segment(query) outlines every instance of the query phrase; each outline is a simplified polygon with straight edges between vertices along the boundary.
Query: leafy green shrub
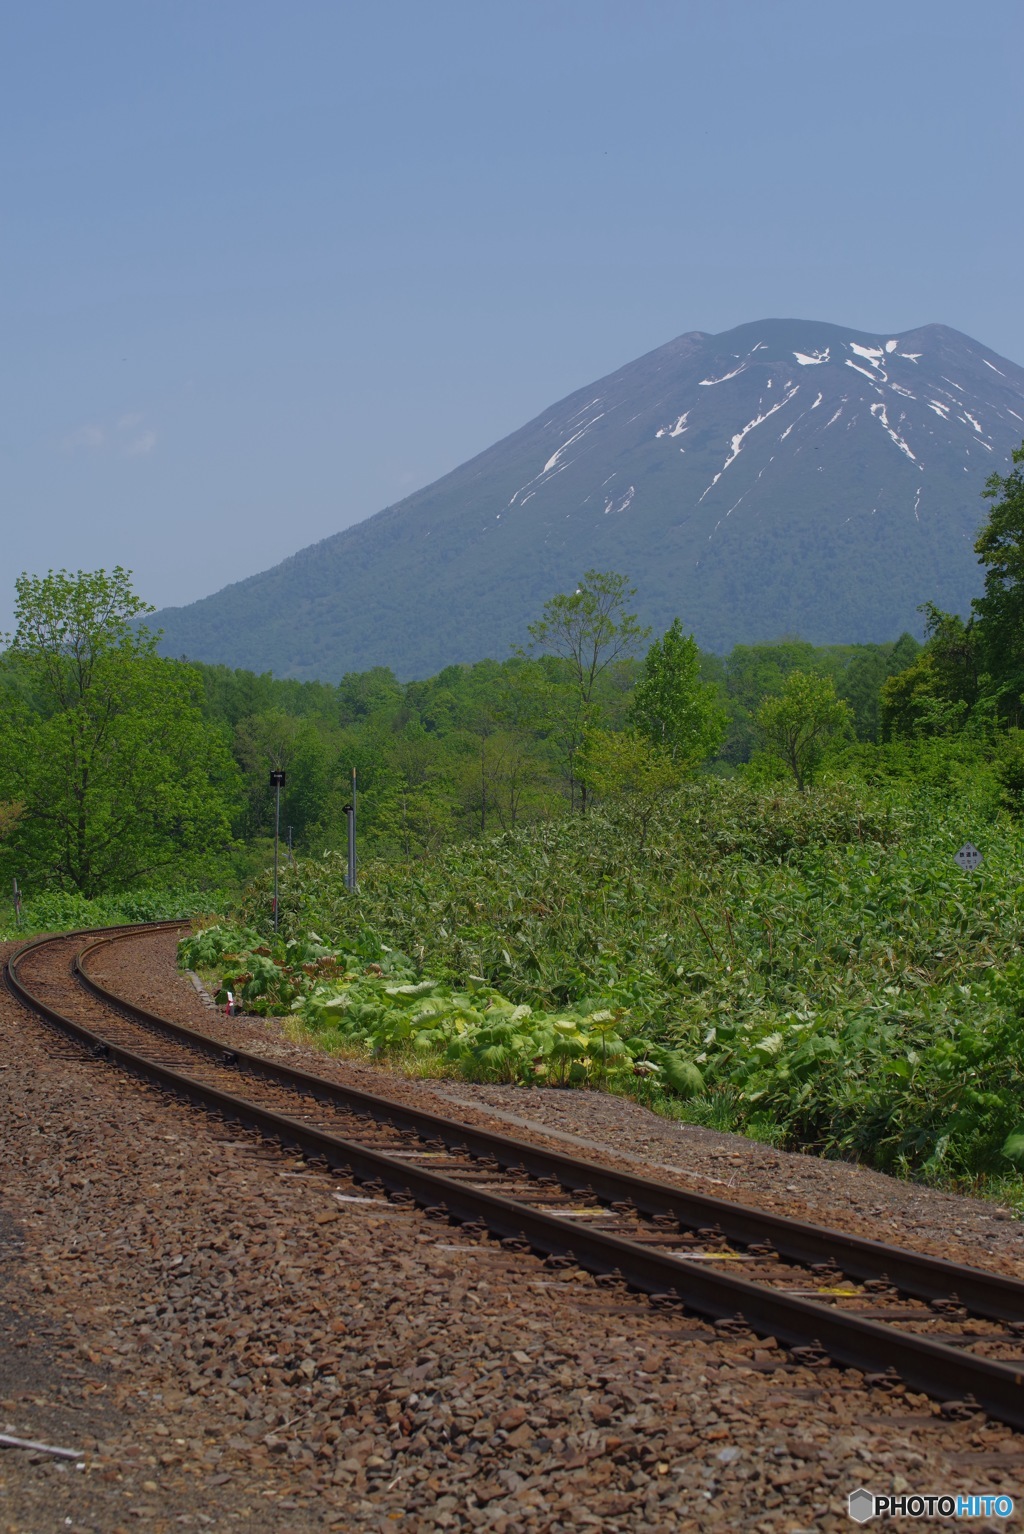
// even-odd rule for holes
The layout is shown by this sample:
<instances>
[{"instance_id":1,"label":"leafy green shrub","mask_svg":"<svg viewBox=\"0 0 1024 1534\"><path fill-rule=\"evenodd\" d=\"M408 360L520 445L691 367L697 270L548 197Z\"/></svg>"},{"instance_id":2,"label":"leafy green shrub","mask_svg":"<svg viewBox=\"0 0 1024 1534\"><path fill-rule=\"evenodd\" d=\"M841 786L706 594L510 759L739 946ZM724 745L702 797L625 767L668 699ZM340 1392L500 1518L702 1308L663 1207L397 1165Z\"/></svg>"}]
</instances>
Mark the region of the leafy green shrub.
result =
<instances>
[{"instance_id":1,"label":"leafy green shrub","mask_svg":"<svg viewBox=\"0 0 1024 1534\"><path fill-rule=\"evenodd\" d=\"M903 745L900 770L875 783L831 784L807 794L719 779L689 785L657 810L642 855L626 826L600 812L448 848L412 866L368 862L355 895L344 887L344 860L333 855L287 869L282 877L282 928L288 939L314 928L353 959L349 1002L335 1004L346 1030L364 1027L367 1048L407 1049L485 1079L579 1081L628 1089L697 1123L755 1131L765 1137L937 1180L1013 1173L1003 1147L1024 1125L1021 1086L1022 1026L1012 1001L1024 939L1024 825L1001 808L994 770L941 742L928 742L915 777ZM407 983L427 986L414 1029L404 1001L381 999L362 971L388 950L408 955ZM239 914L266 937L270 912L268 882L251 885ZM983 849L984 865L966 876L952 857L966 839ZM615 1017L615 1040L599 1059L601 1013Z\"/></svg>"},{"instance_id":2,"label":"leafy green shrub","mask_svg":"<svg viewBox=\"0 0 1024 1534\"><path fill-rule=\"evenodd\" d=\"M326 1048L359 1047L374 1055L431 1054L468 1079L480 1081L529 1081L558 1086L581 1085L621 1086L634 1076L657 1075L664 1087L686 1097L703 1087L700 1071L676 1052L628 1035L629 1019L624 1011L597 1010L589 1013L535 1014L531 1006L512 1002L476 976L462 992L440 981L415 978L410 962L403 954L364 943L361 955L330 950L314 935L266 946L253 930L217 924L180 941L179 958L185 966L224 971L218 1001L239 996L249 1011L263 1015L291 1015Z\"/></svg>"},{"instance_id":3,"label":"leafy green shrub","mask_svg":"<svg viewBox=\"0 0 1024 1534\"><path fill-rule=\"evenodd\" d=\"M162 920L187 919L199 913L208 913L225 909L228 898L224 892L203 891L190 886L151 889L143 888L89 899L75 892L48 891L23 902L21 927L14 926L13 915L2 930L9 937L36 932L56 932Z\"/></svg>"},{"instance_id":4,"label":"leafy green shrub","mask_svg":"<svg viewBox=\"0 0 1024 1534\"><path fill-rule=\"evenodd\" d=\"M1000 748L994 762L994 772L1000 786L1002 803L1016 816L1021 816L1024 811L1024 731L1012 728L1000 739Z\"/></svg>"}]
</instances>

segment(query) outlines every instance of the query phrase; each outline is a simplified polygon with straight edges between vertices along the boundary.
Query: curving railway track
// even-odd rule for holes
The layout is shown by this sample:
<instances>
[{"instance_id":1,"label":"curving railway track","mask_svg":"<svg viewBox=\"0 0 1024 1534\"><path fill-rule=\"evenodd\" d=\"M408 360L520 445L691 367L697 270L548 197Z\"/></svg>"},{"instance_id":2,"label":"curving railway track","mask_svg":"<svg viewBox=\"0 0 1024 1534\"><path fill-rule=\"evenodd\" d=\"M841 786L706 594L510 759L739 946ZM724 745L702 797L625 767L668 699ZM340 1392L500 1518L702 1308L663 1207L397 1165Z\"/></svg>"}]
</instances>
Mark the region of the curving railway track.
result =
<instances>
[{"instance_id":1,"label":"curving railway track","mask_svg":"<svg viewBox=\"0 0 1024 1534\"><path fill-rule=\"evenodd\" d=\"M90 973L90 962L108 943L183 924L158 924L38 940L22 949L6 964L6 983L25 1005L111 1065L361 1181L368 1195L414 1204L483 1238L497 1237L507 1249L542 1253L553 1266L576 1265L650 1295L660 1307L698 1313L724 1333L749 1330L784 1344L805 1364L829 1359L864 1370L884 1387L897 1377L937 1398L1024 1428L1024 1282L637 1177L417 1109L266 1060L146 1011L107 990Z\"/></svg>"}]
</instances>

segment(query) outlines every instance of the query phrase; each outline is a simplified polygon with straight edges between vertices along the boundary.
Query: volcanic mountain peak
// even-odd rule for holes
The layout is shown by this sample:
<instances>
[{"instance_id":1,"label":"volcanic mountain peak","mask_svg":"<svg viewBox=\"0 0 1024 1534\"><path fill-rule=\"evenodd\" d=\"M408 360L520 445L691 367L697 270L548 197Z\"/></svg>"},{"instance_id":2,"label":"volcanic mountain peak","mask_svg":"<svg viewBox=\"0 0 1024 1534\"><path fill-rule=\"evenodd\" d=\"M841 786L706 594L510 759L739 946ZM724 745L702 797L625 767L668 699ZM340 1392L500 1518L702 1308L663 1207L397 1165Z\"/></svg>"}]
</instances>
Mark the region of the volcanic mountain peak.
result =
<instances>
[{"instance_id":1,"label":"volcanic mountain peak","mask_svg":"<svg viewBox=\"0 0 1024 1534\"><path fill-rule=\"evenodd\" d=\"M915 609L925 599L962 611L980 587L972 545L984 511L978 495L992 469L1004 472L1024 432L1024 370L956 331L937 324L898 334L871 334L821 322L768 319L718 335L686 333L551 407L519 430L407 500L206 601L160 614L169 651L300 675L330 676L383 663L404 675L424 675L450 662L507 653L546 598L590 567L625 570L633 579L642 616L661 627L678 614L704 646L717 649L793 631L818 642L891 638L920 624Z\"/></svg>"}]
</instances>

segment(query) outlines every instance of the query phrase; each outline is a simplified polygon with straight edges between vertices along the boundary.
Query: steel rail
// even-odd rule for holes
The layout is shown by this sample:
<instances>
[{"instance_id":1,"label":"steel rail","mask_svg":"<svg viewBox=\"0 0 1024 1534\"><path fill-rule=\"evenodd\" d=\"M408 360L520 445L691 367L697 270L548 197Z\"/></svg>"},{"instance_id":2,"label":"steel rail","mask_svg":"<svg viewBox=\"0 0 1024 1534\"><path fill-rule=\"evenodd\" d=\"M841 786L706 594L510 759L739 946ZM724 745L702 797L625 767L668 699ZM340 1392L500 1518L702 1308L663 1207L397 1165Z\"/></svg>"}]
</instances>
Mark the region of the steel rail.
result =
<instances>
[{"instance_id":1,"label":"steel rail","mask_svg":"<svg viewBox=\"0 0 1024 1534\"><path fill-rule=\"evenodd\" d=\"M364 1180L377 1180L391 1192L403 1193L459 1222L480 1223L512 1243L522 1242L537 1252L569 1259L595 1274L617 1274L631 1287L649 1293L673 1295L696 1312L718 1319L740 1314L750 1329L793 1347L820 1345L837 1362L861 1369L896 1370L908 1384L941 1399L959 1399L969 1392L986 1413L1024 1429L1024 1367L976 1357L942 1343L725 1274L710 1272L683 1256L668 1256L621 1237L585 1229L562 1218L407 1163L401 1159L323 1131L187 1076L105 1039L37 997L17 978L18 960L44 945L38 941L8 961L5 974L15 994L49 1021L138 1078L300 1150ZM590 1182L591 1164L577 1163Z\"/></svg>"},{"instance_id":2,"label":"steel rail","mask_svg":"<svg viewBox=\"0 0 1024 1534\"><path fill-rule=\"evenodd\" d=\"M231 1047L233 1068L331 1104L350 1108L428 1138L437 1138L481 1156L493 1156L505 1170L520 1169L536 1177L553 1176L568 1190L589 1189L600 1202L631 1202L640 1213L649 1217L668 1216L693 1229L717 1227L730 1242L771 1244L780 1255L802 1264L830 1263L852 1279L885 1279L902 1292L927 1300L956 1297L971 1313L995 1320L1024 1322L1024 1283L1005 1276L816 1225L603 1167L513 1137L473 1127ZM73 963L77 978L98 1000L147 1027L159 1028L192 1048L222 1062L227 1051L223 1041L150 1013L105 988L87 973L87 958L108 943L133 936L125 932L95 940L80 951Z\"/></svg>"}]
</instances>

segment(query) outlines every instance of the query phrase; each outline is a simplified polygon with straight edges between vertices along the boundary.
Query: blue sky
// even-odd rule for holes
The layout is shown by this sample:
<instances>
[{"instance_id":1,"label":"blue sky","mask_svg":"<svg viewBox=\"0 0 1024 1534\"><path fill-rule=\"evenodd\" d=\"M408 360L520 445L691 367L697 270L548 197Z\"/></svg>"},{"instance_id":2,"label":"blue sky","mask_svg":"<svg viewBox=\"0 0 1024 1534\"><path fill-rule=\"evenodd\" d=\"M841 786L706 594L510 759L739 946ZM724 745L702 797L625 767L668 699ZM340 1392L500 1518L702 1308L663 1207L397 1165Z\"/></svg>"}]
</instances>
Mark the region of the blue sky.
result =
<instances>
[{"instance_id":1,"label":"blue sky","mask_svg":"<svg viewBox=\"0 0 1024 1534\"><path fill-rule=\"evenodd\" d=\"M799 315L892 334L935 320L955 327L1024 364L1019 166L1024 127L1019 80L1024 8L1018 1L805 0L585 0L276 0L45 0L6 10L0 49L0 307L3 341L0 428L5 533L0 628L9 627L17 572L125 564L156 606L193 601L393 503L518 427L565 394L687 330L718 331L758 318Z\"/></svg>"}]
</instances>

